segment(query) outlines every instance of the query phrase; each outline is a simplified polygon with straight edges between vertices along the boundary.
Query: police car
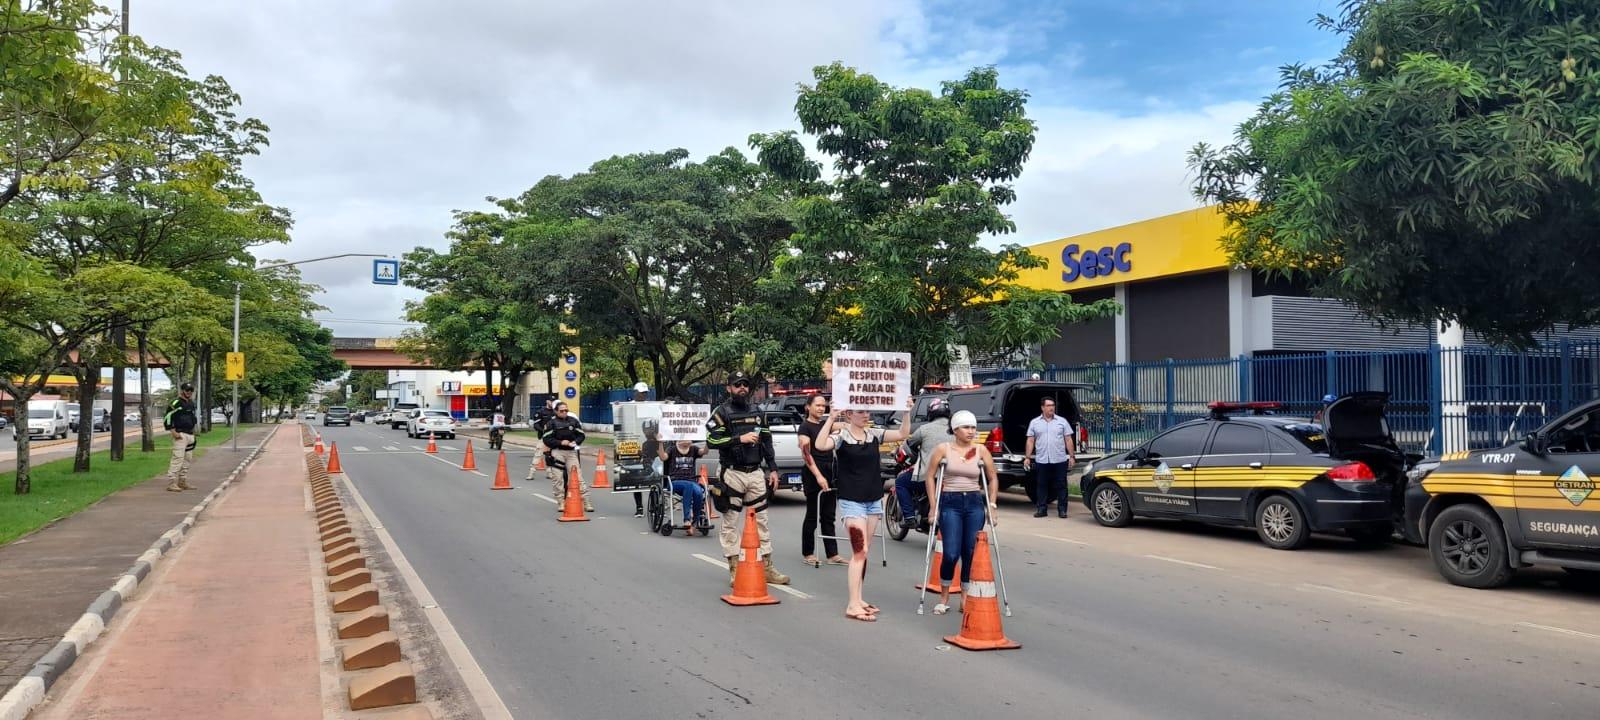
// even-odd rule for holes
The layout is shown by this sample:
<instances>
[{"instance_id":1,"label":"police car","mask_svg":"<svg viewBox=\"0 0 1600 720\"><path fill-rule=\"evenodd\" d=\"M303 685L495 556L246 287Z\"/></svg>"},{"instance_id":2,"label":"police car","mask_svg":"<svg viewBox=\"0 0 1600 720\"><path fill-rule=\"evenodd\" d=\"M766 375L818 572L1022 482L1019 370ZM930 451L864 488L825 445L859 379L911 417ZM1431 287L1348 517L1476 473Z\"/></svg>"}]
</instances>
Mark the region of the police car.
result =
<instances>
[{"instance_id":1,"label":"police car","mask_svg":"<svg viewBox=\"0 0 1600 720\"><path fill-rule=\"evenodd\" d=\"M1580 407L1525 436L1519 443L1489 450L1449 454L1414 471L1407 492L1405 535L1414 542L1425 542L1440 574L1451 583L1474 588L1492 588L1508 583L1517 568L1538 565L1560 567L1587 583L1600 583L1600 495L1595 486L1600 473L1600 400Z\"/></svg>"},{"instance_id":2,"label":"police car","mask_svg":"<svg viewBox=\"0 0 1600 720\"><path fill-rule=\"evenodd\" d=\"M1337 398L1324 410L1324 422L1274 415L1279 403L1212 403L1210 417L1179 424L1127 453L1100 458L1087 467L1080 481L1084 501L1099 524L1123 528L1136 517L1172 518L1255 528L1262 542L1273 548L1289 550L1302 547L1315 532L1342 531L1361 543L1379 543L1388 541L1401 510L1408 469L1421 457L1402 452L1388 430L1384 415L1388 393L1362 391Z\"/></svg>"}]
</instances>

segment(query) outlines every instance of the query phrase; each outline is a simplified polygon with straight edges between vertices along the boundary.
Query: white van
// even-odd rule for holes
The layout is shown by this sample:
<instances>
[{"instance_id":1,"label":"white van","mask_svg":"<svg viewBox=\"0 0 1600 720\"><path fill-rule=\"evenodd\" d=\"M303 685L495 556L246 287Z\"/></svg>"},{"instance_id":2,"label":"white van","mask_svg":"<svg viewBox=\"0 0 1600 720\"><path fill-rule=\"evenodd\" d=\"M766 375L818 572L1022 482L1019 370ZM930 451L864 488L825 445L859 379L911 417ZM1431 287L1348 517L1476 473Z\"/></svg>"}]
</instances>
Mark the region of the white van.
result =
<instances>
[{"instance_id":1,"label":"white van","mask_svg":"<svg viewBox=\"0 0 1600 720\"><path fill-rule=\"evenodd\" d=\"M29 437L45 439L66 438L70 433L69 418L69 403L64 400L57 399L53 400L29 400L26 425ZM12 427L13 439L15 439L21 423L19 422Z\"/></svg>"}]
</instances>

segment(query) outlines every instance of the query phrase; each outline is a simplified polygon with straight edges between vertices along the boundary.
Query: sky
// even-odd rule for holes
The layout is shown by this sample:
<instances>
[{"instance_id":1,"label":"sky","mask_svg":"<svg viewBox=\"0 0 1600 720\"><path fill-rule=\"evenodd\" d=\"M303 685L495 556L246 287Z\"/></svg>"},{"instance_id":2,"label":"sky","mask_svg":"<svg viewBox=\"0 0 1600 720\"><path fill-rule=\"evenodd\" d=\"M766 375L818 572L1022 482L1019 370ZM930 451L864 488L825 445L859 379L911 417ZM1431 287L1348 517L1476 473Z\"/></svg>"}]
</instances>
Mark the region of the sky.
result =
<instances>
[{"instance_id":1,"label":"sky","mask_svg":"<svg viewBox=\"0 0 1600 720\"><path fill-rule=\"evenodd\" d=\"M1011 2L928 0L821 0L755 3L730 0L255 0L132 0L130 28L149 42L181 52L191 75L221 74L243 98L242 111L269 124L271 146L246 166L267 202L289 208L295 219L292 244L260 250L262 259L294 260L345 252L400 254L419 246L443 248L454 210L485 208L485 197L515 196L546 175L575 173L608 156L681 147L702 158L731 145L745 151L750 133L796 128L794 94L816 66L841 60L895 86L934 88L976 66L996 65L1003 85L1029 91L1028 113L1039 125L1036 143L1009 209L1018 231L994 241L1033 244L1195 207L1184 155L1196 142L1228 142L1234 128L1276 85L1280 65L1325 62L1340 48L1338 37L1310 25L1317 13L1336 14L1339 0L1022 0ZM416 290L372 285L370 260L345 259L304 266L305 279L323 287L321 320L339 336L394 336L402 330L403 302L421 297Z\"/></svg>"}]
</instances>

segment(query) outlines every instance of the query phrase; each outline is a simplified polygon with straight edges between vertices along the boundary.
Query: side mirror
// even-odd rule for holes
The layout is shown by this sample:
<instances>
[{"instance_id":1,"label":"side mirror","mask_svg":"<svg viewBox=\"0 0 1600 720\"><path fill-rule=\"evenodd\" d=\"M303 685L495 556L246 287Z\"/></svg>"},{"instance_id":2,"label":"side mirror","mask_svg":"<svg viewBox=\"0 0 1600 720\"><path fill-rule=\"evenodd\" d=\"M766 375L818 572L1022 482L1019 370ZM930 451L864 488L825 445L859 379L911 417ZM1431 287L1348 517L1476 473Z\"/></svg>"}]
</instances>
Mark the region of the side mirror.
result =
<instances>
[{"instance_id":1,"label":"side mirror","mask_svg":"<svg viewBox=\"0 0 1600 720\"><path fill-rule=\"evenodd\" d=\"M1522 444L1525 450L1536 455L1541 455L1545 454L1544 439L1542 435L1536 432L1530 432L1524 436Z\"/></svg>"}]
</instances>

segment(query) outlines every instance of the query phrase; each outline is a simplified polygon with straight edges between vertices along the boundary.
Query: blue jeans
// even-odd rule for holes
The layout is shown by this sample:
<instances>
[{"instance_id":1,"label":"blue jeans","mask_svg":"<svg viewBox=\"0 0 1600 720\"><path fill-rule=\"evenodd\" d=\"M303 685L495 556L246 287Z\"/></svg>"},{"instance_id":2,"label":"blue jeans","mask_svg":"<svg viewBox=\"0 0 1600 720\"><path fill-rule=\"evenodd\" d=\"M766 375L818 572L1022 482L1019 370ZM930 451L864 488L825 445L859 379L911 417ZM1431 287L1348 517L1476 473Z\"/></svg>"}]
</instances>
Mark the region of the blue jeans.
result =
<instances>
[{"instance_id":1,"label":"blue jeans","mask_svg":"<svg viewBox=\"0 0 1600 720\"><path fill-rule=\"evenodd\" d=\"M939 505L939 531L943 538L944 548L940 570L941 583L948 586L953 578L955 566L958 559L961 566L961 582L970 583L970 574L978 533L984 527L987 500L982 490L956 493L941 493Z\"/></svg>"},{"instance_id":2,"label":"blue jeans","mask_svg":"<svg viewBox=\"0 0 1600 720\"><path fill-rule=\"evenodd\" d=\"M705 516L703 504L704 498L704 490L696 481L684 480L672 480L672 486L673 492L681 497L685 522L690 523L695 519L705 520Z\"/></svg>"},{"instance_id":3,"label":"blue jeans","mask_svg":"<svg viewBox=\"0 0 1600 720\"><path fill-rule=\"evenodd\" d=\"M1070 502L1067 483L1068 463L1040 463L1034 462L1036 498L1037 509L1041 512L1047 512L1051 500L1056 500L1059 512L1063 514L1067 512Z\"/></svg>"},{"instance_id":4,"label":"blue jeans","mask_svg":"<svg viewBox=\"0 0 1600 720\"><path fill-rule=\"evenodd\" d=\"M913 488L922 483L911 470L896 475L895 486L896 499L899 505L902 517L908 520L914 516L918 515L920 511L913 498Z\"/></svg>"}]
</instances>

